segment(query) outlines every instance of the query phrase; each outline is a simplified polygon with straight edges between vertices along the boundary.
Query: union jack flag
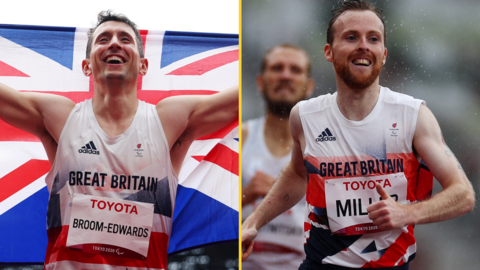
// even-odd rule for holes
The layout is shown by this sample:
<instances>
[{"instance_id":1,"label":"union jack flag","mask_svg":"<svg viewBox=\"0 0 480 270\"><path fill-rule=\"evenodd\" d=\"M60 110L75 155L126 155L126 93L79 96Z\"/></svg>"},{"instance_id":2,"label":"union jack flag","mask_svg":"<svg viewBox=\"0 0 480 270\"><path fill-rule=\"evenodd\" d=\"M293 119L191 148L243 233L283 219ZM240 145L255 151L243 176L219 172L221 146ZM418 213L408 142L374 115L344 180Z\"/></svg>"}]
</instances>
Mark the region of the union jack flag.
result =
<instances>
[{"instance_id":1,"label":"union jack flag","mask_svg":"<svg viewBox=\"0 0 480 270\"><path fill-rule=\"evenodd\" d=\"M169 253L209 243L238 239L238 121L217 132L198 139L192 144L183 165L180 175ZM48 194L44 179L51 167L42 145L36 137L13 127L0 120L0 232L0 262L43 262L47 245L46 218ZM150 61L147 75L137 80L138 99L154 104L167 97L178 95L209 95L238 84L238 35L140 30L144 45L145 57ZM85 56L88 29L77 28L12 25L0 25L0 81L18 90L51 93L65 96L77 103L93 97L93 80L82 74L81 63Z\"/></svg>"}]
</instances>

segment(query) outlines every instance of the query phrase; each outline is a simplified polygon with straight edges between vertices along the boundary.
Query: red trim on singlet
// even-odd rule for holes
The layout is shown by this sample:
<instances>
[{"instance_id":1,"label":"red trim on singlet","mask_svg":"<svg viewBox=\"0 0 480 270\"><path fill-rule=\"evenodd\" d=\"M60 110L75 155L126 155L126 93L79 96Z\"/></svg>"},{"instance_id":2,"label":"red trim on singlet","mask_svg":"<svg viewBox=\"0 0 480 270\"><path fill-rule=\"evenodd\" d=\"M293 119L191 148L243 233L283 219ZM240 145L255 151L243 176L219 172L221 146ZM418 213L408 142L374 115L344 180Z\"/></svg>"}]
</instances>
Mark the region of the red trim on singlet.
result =
<instances>
[{"instance_id":1,"label":"red trim on singlet","mask_svg":"<svg viewBox=\"0 0 480 270\"><path fill-rule=\"evenodd\" d=\"M145 265L151 268L167 269L167 253L169 238L168 234L152 232L151 235L147 257L145 261L137 259L124 258L116 256L101 255L88 253L83 252L66 248L66 244L69 226L62 226L60 227L54 227L47 230L48 240L47 251L45 261L45 265L61 261L73 261L83 263L101 264L110 265L132 267L145 267Z\"/></svg>"},{"instance_id":2,"label":"red trim on singlet","mask_svg":"<svg viewBox=\"0 0 480 270\"><path fill-rule=\"evenodd\" d=\"M398 260L403 256L404 256L409 246L415 244L414 232L413 225L408 225L408 233L402 233L396 240L380 258L380 259L376 261L371 261L361 267L363 268L378 268L393 267ZM402 259L397 266L402 265L405 263Z\"/></svg>"},{"instance_id":3,"label":"red trim on singlet","mask_svg":"<svg viewBox=\"0 0 480 270\"><path fill-rule=\"evenodd\" d=\"M302 253L291 248L269 243L260 242L256 241L258 242L254 242L253 251L256 252L267 252L284 253L282 254L288 253L292 253L302 255Z\"/></svg>"},{"instance_id":4,"label":"red trim on singlet","mask_svg":"<svg viewBox=\"0 0 480 270\"><path fill-rule=\"evenodd\" d=\"M304 232L307 232L311 230L312 225L310 223L304 222ZM307 240L310 238L306 236L306 240Z\"/></svg>"}]
</instances>

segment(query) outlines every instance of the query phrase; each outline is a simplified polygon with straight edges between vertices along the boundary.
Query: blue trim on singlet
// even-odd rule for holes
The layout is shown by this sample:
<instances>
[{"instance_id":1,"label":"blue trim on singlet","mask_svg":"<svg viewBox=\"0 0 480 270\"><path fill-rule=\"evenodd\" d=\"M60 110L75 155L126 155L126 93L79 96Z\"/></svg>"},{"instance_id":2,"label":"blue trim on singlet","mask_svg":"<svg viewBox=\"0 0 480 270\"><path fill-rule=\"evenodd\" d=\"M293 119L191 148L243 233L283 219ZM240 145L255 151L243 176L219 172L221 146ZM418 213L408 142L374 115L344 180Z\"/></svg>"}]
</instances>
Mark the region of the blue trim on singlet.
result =
<instances>
[{"instance_id":1,"label":"blue trim on singlet","mask_svg":"<svg viewBox=\"0 0 480 270\"><path fill-rule=\"evenodd\" d=\"M157 182L156 192L150 191L145 190L139 191L125 198L125 200L140 202L150 203L154 204L154 213L162 215L168 217L172 218L172 208L170 192L169 185L167 176L165 178Z\"/></svg>"},{"instance_id":2,"label":"blue trim on singlet","mask_svg":"<svg viewBox=\"0 0 480 270\"><path fill-rule=\"evenodd\" d=\"M312 226L310 231L310 235L305 246L305 252L309 260L315 263L321 264L323 259L328 256L334 255L348 247L358 240L362 235L344 236L339 236L333 235L331 231L327 229L319 228Z\"/></svg>"},{"instance_id":3,"label":"blue trim on singlet","mask_svg":"<svg viewBox=\"0 0 480 270\"><path fill-rule=\"evenodd\" d=\"M50 193L50 197L48 201L47 212L47 229L54 227L62 226L61 215L61 207L60 196L59 191L66 185L66 181L59 182L59 172L58 172L54 179Z\"/></svg>"},{"instance_id":4,"label":"blue trim on singlet","mask_svg":"<svg viewBox=\"0 0 480 270\"><path fill-rule=\"evenodd\" d=\"M304 165L306 168L308 174L320 174L319 168L318 170L316 167L306 160L304 160Z\"/></svg>"}]
</instances>

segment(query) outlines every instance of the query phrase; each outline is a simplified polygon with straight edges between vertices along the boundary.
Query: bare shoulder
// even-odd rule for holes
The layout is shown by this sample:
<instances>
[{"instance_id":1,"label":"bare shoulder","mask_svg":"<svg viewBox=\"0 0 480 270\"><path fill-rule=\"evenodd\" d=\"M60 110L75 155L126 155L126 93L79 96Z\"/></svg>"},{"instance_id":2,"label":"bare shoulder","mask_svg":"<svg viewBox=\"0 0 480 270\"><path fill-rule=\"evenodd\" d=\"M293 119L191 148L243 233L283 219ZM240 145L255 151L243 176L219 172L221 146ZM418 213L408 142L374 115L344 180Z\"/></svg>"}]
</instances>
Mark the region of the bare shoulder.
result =
<instances>
[{"instance_id":1,"label":"bare shoulder","mask_svg":"<svg viewBox=\"0 0 480 270\"><path fill-rule=\"evenodd\" d=\"M422 104L420 107L418 115L417 120L414 136L414 140L413 141L415 149L422 151L418 148L422 148L423 145L427 145L431 143L440 144L444 144L441 130L439 125L435 117L431 111L426 105Z\"/></svg>"},{"instance_id":2,"label":"bare shoulder","mask_svg":"<svg viewBox=\"0 0 480 270\"><path fill-rule=\"evenodd\" d=\"M299 110L299 104L296 104L292 109L290 115L289 121L290 129L291 134L294 140L298 140L303 137L303 128L301 122Z\"/></svg>"},{"instance_id":3,"label":"bare shoulder","mask_svg":"<svg viewBox=\"0 0 480 270\"><path fill-rule=\"evenodd\" d=\"M41 116L42 124L35 135L41 140L51 164L53 164L56 154L57 147L61 133L72 110L75 106L75 103L71 100L65 97L53 94L37 93L25 93L33 102L33 106L35 106Z\"/></svg>"},{"instance_id":4,"label":"bare shoulder","mask_svg":"<svg viewBox=\"0 0 480 270\"><path fill-rule=\"evenodd\" d=\"M298 175L302 177L302 179L307 179L307 172L303 162L303 154L306 146L303 128L300 117L299 110L299 105L298 102L291 111L289 120L290 130L294 143L291 158L291 169Z\"/></svg>"},{"instance_id":5,"label":"bare shoulder","mask_svg":"<svg viewBox=\"0 0 480 270\"><path fill-rule=\"evenodd\" d=\"M169 97L162 100L156 105L156 109L163 126L170 147L172 147L179 137L183 132L186 128L188 124L188 120L196 102L194 98L198 96L175 96L173 97Z\"/></svg>"},{"instance_id":6,"label":"bare shoulder","mask_svg":"<svg viewBox=\"0 0 480 270\"><path fill-rule=\"evenodd\" d=\"M55 113L55 112L67 117L75 105L73 101L63 96L53 94L35 93L25 93L33 97L31 98L35 100L35 104L43 114Z\"/></svg>"},{"instance_id":7,"label":"bare shoulder","mask_svg":"<svg viewBox=\"0 0 480 270\"><path fill-rule=\"evenodd\" d=\"M35 123L30 123L37 128L30 132L41 139L47 133L51 135L53 139L57 142L70 113L76 104L73 101L65 97L59 95L42 93L29 92L25 92L24 95L29 102L33 110L39 113L31 114L34 118Z\"/></svg>"}]
</instances>

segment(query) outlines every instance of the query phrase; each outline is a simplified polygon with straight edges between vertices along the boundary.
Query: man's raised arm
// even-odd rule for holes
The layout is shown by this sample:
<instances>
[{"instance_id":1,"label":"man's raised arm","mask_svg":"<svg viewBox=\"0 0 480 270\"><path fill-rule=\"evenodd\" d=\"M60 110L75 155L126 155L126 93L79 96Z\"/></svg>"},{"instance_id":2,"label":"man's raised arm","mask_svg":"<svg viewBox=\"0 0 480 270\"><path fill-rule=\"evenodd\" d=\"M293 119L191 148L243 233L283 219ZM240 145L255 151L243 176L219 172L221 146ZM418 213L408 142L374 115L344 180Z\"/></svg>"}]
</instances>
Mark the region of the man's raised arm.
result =
<instances>
[{"instance_id":1,"label":"man's raised arm","mask_svg":"<svg viewBox=\"0 0 480 270\"><path fill-rule=\"evenodd\" d=\"M171 151L172 163L176 172L178 173L181 165L191 143L196 139L222 129L231 123L238 120L238 86L236 86L212 95L200 96L177 96L164 99L157 104L157 111L162 122Z\"/></svg>"},{"instance_id":2,"label":"man's raised arm","mask_svg":"<svg viewBox=\"0 0 480 270\"><path fill-rule=\"evenodd\" d=\"M54 155L52 144L52 139L57 142L61 132L71 110L75 106L74 102L64 97L50 94L36 93L20 92L6 85L0 83L0 119L13 126L37 136L41 140L45 147L51 163Z\"/></svg>"},{"instance_id":3,"label":"man's raised arm","mask_svg":"<svg viewBox=\"0 0 480 270\"><path fill-rule=\"evenodd\" d=\"M290 129L294 142L291 161L287 165L281 172L271 190L255 210L242 224L242 260L245 260L251 254L253 247L253 241L256 236L259 229L277 216L291 208L301 200L306 193L307 181L307 172L303 164L303 157L302 150L304 147L304 134L299 115L298 104L292 110L290 116Z\"/></svg>"},{"instance_id":4,"label":"man's raised arm","mask_svg":"<svg viewBox=\"0 0 480 270\"><path fill-rule=\"evenodd\" d=\"M460 164L443 140L440 128L433 114L425 105L421 105L417 122L413 143L416 151L424 161L433 175L439 182L442 186L443 190L428 200L408 205L401 205L397 203L384 192L381 187L377 186L377 190L383 198L383 200L374 204L370 205L367 209L369 216L373 223L383 229L401 228L405 225L414 224L422 224L442 221L454 218L469 212L473 209L475 202L475 197L473 189Z\"/></svg>"}]
</instances>

